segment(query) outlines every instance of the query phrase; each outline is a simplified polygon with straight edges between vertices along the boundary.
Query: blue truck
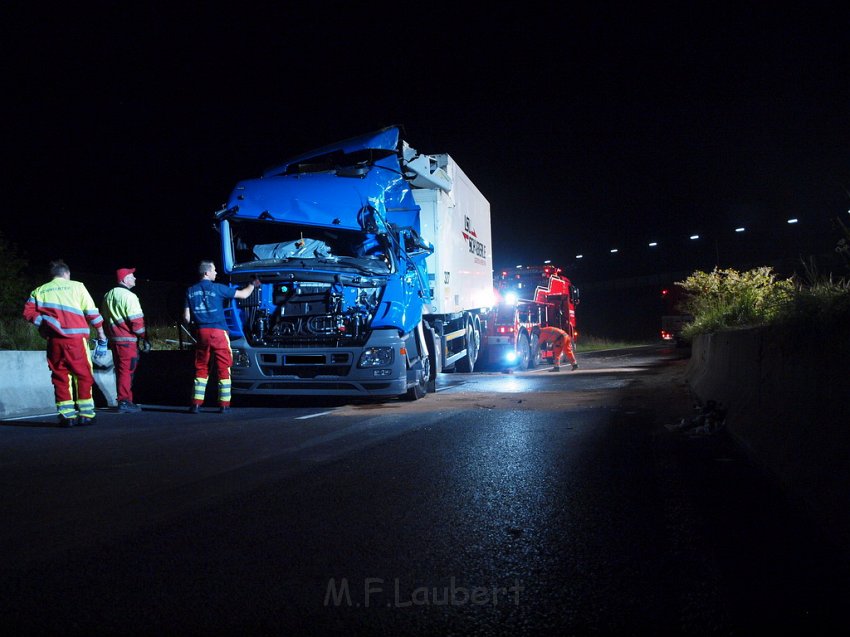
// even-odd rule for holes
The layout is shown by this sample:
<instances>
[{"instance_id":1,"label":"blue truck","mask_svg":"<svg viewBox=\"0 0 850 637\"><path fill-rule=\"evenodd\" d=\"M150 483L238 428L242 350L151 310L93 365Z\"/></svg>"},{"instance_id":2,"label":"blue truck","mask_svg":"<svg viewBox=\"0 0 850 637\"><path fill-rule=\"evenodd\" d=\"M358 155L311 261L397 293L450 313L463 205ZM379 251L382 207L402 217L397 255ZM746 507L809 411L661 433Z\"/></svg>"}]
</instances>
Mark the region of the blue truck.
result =
<instances>
[{"instance_id":1,"label":"blue truck","mask_svg":"<svg viewBox=\"0 0 850 637\"><path fill-rule=\"evenodd\" d=\"M258 277L263 284L247 299L236 301L226 310L234 358L232 385L235 394L262 395L322 395L421 398L434 389L437 374L445 371L472 372L481 346L482 325L493 302L490 204L448 154L422 155L402 139L402 127L391 126L303 153L265 171L260 177L237 182L226 204L214 216L220 238L222 267L234 286Z\"/></svg>"}]
</instances>

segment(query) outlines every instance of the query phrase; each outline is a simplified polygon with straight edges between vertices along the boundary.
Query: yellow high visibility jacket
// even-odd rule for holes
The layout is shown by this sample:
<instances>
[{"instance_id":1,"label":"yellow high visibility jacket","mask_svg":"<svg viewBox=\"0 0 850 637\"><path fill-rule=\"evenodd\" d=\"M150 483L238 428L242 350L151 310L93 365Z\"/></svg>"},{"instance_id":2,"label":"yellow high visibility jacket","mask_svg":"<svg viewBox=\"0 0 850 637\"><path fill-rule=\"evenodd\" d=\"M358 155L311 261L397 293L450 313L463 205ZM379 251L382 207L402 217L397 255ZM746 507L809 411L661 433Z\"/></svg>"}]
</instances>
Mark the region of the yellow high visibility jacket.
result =
<instances>
[{"instance_id":1,"label":"yellow high visibility jacket","mask_svg":"<svg viewBox=\"0 0 850 637\"><path fill-rule=\"evenodd\" d=\"M135 342L139 338L144 338L146 333L143 313L138 296L125 286L118 285L107 292L103 299L102 309L105 322L105 330L110 340L116 342Z\"/></svg>"},{"instance_id":2,"label":"yellow high visibility jacket","mask_svg":"<svg viewBox=\"0 0 850 637\"><path fill-rule=\"evenodd\" d=\"M49 337L70 338L87 338L90 334L90 326L96 328L104 322L91 296L83 283L56 276L53 280L33 290L24 307L23 315L25 319L37 326L42 334Z\"/></svg>"}]
</instances>

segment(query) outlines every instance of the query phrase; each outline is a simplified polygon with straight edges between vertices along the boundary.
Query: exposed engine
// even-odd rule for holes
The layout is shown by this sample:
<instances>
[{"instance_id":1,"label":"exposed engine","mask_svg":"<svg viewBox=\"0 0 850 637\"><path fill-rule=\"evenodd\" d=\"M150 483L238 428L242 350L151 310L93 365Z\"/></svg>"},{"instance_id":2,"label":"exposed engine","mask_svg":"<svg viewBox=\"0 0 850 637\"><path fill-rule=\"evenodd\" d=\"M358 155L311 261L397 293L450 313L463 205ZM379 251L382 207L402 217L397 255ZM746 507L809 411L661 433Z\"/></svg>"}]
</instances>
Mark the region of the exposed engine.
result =
<instances>
[{"instance_id":1,"label":"exposed engine","mask_svg":"<svg viewBox=\"0 0 850 637\"><path fill-rule=\"evenodd\" d=\"M302 282L272 283L271 303L264 303L257 294L239 303L245 317L245 334L253 347L293 347L363 345L368 337L368 329L378 305L382 288L346 286L338 283Z\"/></svg>"}]
</instances>

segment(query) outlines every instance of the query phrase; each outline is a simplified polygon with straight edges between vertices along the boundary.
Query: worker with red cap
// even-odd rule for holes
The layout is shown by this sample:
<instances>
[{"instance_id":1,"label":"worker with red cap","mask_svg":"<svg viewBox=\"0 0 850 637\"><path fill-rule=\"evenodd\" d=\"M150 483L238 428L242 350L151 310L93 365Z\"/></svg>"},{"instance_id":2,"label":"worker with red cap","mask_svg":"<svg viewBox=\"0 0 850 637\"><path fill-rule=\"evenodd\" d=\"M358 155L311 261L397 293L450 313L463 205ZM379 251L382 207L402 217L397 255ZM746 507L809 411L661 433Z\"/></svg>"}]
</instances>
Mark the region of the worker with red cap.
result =
<instances>
[{"instance_id":1,"label":"worker with red cap","mask_svg":"<svg viewBox=\"0 0 850 637\"><path fill-rule=\"evenodd\" d=\"M105 323L105 330L109 338L109 344L112 351L116 379L117 401L117 410L122 413L134 413L142 409L133 402L132 384L139 357L139 344L146 350L151 348L147 339L143 312L138 297L132 290L136 283L135 268L119 268L116 272L117 285L108 291L103 298L102 313Z\"/></svg>"},{"instance_id":2,"label":"worker with red cap","mask_svg":"<svg viewBox=\"0 0 850 637\"><path fill-rule=\"evenodd\" d=\"M88 341L92 327L96 330L98 337L96 353L106 351L107 343L103 327L103 319L89 292L83 283L71 280L69 267L61 259L50 263L50 273L52 280L34 289L25 304L23 314L24 318L38 327L40 333L47 341L47 356L60 424L67 427L93 423L96 415L92 391L94 379Z\"/></svg>"},{"instance_id":3,"label":"worker with red cap","mask_svg":"<svg viewBox=\"0 0 850 637\"><path fill-rule=\"evenodd\" d=\"M553 371L560 371L560 362L562 354L566 356L567 360L571 365L573 371L578 368L578 364L574 355L572 344L572 340L567 332L559 328L552 326L545 326L540 330L539 337L539 347L546 343L552 343L553 349Z\"/></svg>"}]
</instances>

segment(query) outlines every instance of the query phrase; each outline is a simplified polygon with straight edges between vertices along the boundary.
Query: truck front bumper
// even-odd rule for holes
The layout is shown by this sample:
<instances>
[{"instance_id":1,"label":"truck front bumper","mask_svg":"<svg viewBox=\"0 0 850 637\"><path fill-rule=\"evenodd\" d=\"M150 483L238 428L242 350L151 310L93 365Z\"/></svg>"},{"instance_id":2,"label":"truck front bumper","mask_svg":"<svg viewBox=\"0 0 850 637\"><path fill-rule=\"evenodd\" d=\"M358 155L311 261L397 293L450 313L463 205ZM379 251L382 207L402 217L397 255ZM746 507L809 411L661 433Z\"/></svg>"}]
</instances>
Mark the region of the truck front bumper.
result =
<instances>
[{"instance_id":1,"label":"truck front bumper","mask_svg":"<svg viewBox=\"0 0 850 637\"><path fill-rule=\"evenodd\" d=\"M244 341L234 341L233 346L235 363L231 370L233 394L263 395L397 396L407 391L406 357L401 353L402 341L394 330L380 330L373 333L365 347L249 348ZM391 360L364 367L357 366L366 350L392 351Z\"/></svg>"}]
</instances>

